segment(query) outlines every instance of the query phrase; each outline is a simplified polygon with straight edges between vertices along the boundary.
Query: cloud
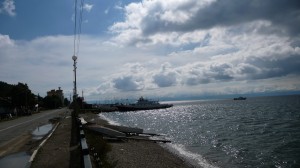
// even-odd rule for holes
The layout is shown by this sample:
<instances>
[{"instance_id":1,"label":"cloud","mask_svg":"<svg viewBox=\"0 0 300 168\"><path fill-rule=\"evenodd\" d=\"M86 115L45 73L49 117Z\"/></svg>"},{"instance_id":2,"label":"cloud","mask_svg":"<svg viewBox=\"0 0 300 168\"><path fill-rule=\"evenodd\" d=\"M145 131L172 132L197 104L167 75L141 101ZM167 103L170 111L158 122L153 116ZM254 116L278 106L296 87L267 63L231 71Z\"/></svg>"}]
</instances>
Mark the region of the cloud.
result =
<instances>
[{"instance_id":1,"label":"cloud","mask_svg":"<svg viewBox=\"0 0 300 168\"><path fill-rule=\"evenodd\" d=\"M92 10L93 6L94 5L85 3L83 6L83 9L87 11L88 12L90 12Z\"/></svg>"},{"instance_id":2,"label":"cloud","mask_svg":"<svg viewBox=\"0 0 300 168\"><path fill-rule=\"evenodd\" d=\"M0 52L1 58L0 68L1 72L0 79L13 84L19 82L23 82L34 88L34 91L42 93L41 91L47 86L51 86L46 89L55 88L59 86L65 87L68 82L71 78L68 73L64 73L68 70L68 66L71 66L70 57L66 57L67 54L66 49L72 47L72 44L67 42L73 38L70 38L61 36L55 37L48 37L38 38L34 40L30 41L17 41L9 40L9 36L4 35L4 39L2 34L0 37L0 44L7 44L5 45L0 45ZM44 94L46 91L44 89Z\"/></svg>"},{"instance_id":3,"label":"cloud","mask_svg":"<svg viewBox=\"0 0 300 168\"><path fill-rule=\"evenodd\" d=\"M247 30L244 24L261 23L258 25L252 25L252 27L256 27L255 32L265 34L286 34L292 37L299 34L300 20L300 2L293 0L287 2L279 0L268 0L264 1L254 0L244 1L230 0L218 1L210 0L202 1L196 0L176 1L144 0L141 2L131 3L124 7L125 15L125 20L114 24L108 30L116 34L115 41L122 44L138 46L148 45L165 44L180 45L182 44L193 43L198 36L199 32L208 31L212 29L221 27L228 28L235 28L235 31ZM183 39L189 36L190 41ZM254 29L248 29L252 31L254 31Z\"/></svg>"},{"instance_id":4,"label":"cloud","mask_svg":"<svg viewBox=\"0 0 300 168\"><path fill-rule=\"evenodd\" d=\"M14 45L14 41L11 39L10 38L8 35L4 35L0 34L0 47L9 47Z\"/></svg>"},{"instance_id":5,"label":"cloud","mask_svg":"<svg viewBox=\"0 0 300 168\"><path fill-rule=\"evenodd\" d=\"M142 85L143 80L141 79L136 79L131 76L127 76L119 78L113 80L114 86L116 88L122 91L137 91L142 89L143 83Z\"/></svg>"},{"instance_id":6,"label":"cloud","mask_svg":"<svg viewBox=\"0 0 300 168\"><path fill-rule=\"evenodd\" d=\"M171 57L155 56L155 53L145 55L145 49L134 49L120 47L105 43L105 39L87 36L82 35L82 43L80 54L78 60L77 79L78 91L84 90L85 95L87 99L91 98L108 97L124 97L138 95L142 93L157 96L161 96L205 94L219 94L261 91L284 89L296 89L300 86L296 82L299 77L299 64L300 51L299 47L291 47L293 42L283 38L266 36L267 37L257 37L253 35L249 35L243 40L242 35L237 35L230 38L234 41L239 38L234 45L240 44L238 53L235 51L224 54L219 54L204 60L197 59L198 54L185 56L185 52L179 52ZM35 92L41 95L50 89L56 88L61 85L66 95L71 94L73 77L71 56L72 56L73 36L51 36L38 38L30 41L16 41L11 39L6 35L1 35L0 63L1 79L10 83L23 82L27 83ZM222 40L228 41L223 38L216 38L213 32L209 44L219 45L223 46ZM254 41L259 44L241 47L247 43L254 44ZM280 82L280 78L287 82Z\"/></svg>"},{"instance_id":7,"label":"cloud","mask_svg":"<svg viewBox=\"0 0 300 168\"><path fill-rule=\"evenodd\" d=\"M115 9L119 10L123 10L122 3L121 1L118 1L114 7Z\"/></svg>"},{"instance_id":8,"label":"cloud","mask_svg":"<svg viewBox=\"0 0 300 168\"><path fill-rule=\"evenodd\" d=\"M103 12L106 14L108 14L110 10L110 8L108 8Z\"/></svg>"},{"instance_id":9,"label":"cloud","mask_svg":"<svg viewBox=\"0 0 300 168\"><path fill-rule=\"evenodd\" d=\"M176 74L171 72L167 73L161 74L156 74L153 78L155 83L160 87L167 87L172 86L176 84Z\"/></svg>"},{"instance_id":10,"label":"cloud","mask_svg":"<svg viewBox=\"0 0 300 168\"><path fill-rule=\"evenodd\" d=\"M119 68L119 72L115 72L114 76L107 80L112 82L114 87L114 88L119 90L122 91L138 91L149 88L150 87L149 83L150 80L148 79L151 74L151 69L152 68L148 69L149 65L146 64L148 63L141 63L135 62L131 63L126 63L120 67Z\"/></svg>"},{"instance_id":11,"label":"cloud","mask_svg":"<svg viewBox=\"0 0 300 168\"><path fill-rule=\"evenodd\" d=\"M300 70L296 68L300 65L298 60L300 56L300 51L298 46L293 46L294 41L289 38L273 35L264 35L251 32L245 34L227 33L233 30L221 28L219 29L210 30L209 36L205 35L202 38L204 42L196 46L190 51L185 50L172 53L167 57L160 56L153 66L147 66L146 63L140 62L133 64L121 66L122 72L117 78L127 82L131 81L131 90L138 90L143 87L143 90L173 87L198 86L215 83L234 82L268 79L293 75L299 75ZM124 78L125 75L129 78ZM125 89L128 86L124 85Z\"/></svg>"},{"instance_id":12,"label":"cloud","mask_svg":"<svg viewBox=\"0 0 300 168\"><path fill-rule=\"evenodd\" d=\"M168 87L176 85L177 81L176 73L174 69L173 71L170 63L164 63L163 65L162 63L161 70L159 72L153 75L153 80L156 85L160 87Z\"/></svg>"},{"instance_id":13,"label":"cloud","mask_svg":"<svg viewBox=\"0 0 300 168\"><path fill-rule=\"evenodd\" d=\"M229 26L259 20L265 20L269 21L276 26L280 26L291 34L297 34L300 32L295 28L300 26L299 18L300 14L300 4L298 0L293 0L286 2L279 0L267 0L263 1L255 0L246 1L228 0L210 2L210 4L204 7L196 1L190 0L177 5L176 8L172 8L172 7L165 9L160 6L158 1L154 2L157 6L154 10L156 11L156 15L148 15L142 18L142 22L141 22L143 33L148 34L167 31L191 31L199 29L208 29L217 26Z\"/></svg>"},{"instance_id":14,"label":"cloud","mask_svg":"<svg viewBox=\"0 0 300 168\"><path fill-rule=\"evenodd\" d=\"M172 21L175 26L169 29L167 28L162 30L154 28L155 32L145 32L147 25L140 24L148 17L161 16L165 8L175 8L174 12L179 9L188 10L182 7L187 1L182 1L174 6L170 5L162 5L165 3L170 3L174 1L144 1L141 3L133 3L125 7L125 12L126 16L124 21L116 23L109 29L116 34L110 41L117 45L126 46L134 46L138 49L150 49L163 55L158 60L155 67L148 68L146 75L140 75L144 82L144 86L143 91L153 89L158 90L165 89L170 95L174 90L193 94L192 89L199 90L208 88L207 85L215 86L220 93L225 93L227 89L231 93L248 92L253 92L264 85L271 86L266 90L278 89L275 83L271 84L267 82L275 81L278 82L277 78L284 78L294 82L287 83L287 88L300 88L291 78L300 78L299 60L300 56L299 47L299 36L291 36L293 33L289 27L285 27L276 23L269 16L264 19L257 17L246 18L239 21L238 17L234 22L215 23L205 27L196 27L193 29L182 29L179 22L189 22L190 20L183 17L177 21ZM191 18L206 8L213 10L211 7L216 2L210 1L197 6L198 1L188 1L194 3L194 10L190 12ZM251 88L247 89L246 84L253 81L261 82L256 89L251 83ZM280 82L280 88L283 89L283 83ZM152 81L145 80L152 76ZM163 22L166 23L167 15L166 15ZM151 10L151 16L149 16L148 10ZM278 15L285 15L280 11ZM165 65L160 62L169 62ZM210 92L215 92L211 87ZM242 87L237 84L246 85ZM147 24L152 24L150 20ZM243 89L234 89L234 87L239 88ZM229 87L221 87L221 85ZM160 70L157 70L160 65Z\"/></svg>"},{"instance_id":15,"label":"cloud","mask_svg":"<svg viewBox=\"0 0 300 168\"><path fill-rule=\"evenodd\" d=\"M0 14L3 13L5 13L9 15L10 16L15 16L16 14L15 10L16 8L14 2L14 0L5 0L2 4L2 6L0 6Z\"/></svg>"}]
</instances>

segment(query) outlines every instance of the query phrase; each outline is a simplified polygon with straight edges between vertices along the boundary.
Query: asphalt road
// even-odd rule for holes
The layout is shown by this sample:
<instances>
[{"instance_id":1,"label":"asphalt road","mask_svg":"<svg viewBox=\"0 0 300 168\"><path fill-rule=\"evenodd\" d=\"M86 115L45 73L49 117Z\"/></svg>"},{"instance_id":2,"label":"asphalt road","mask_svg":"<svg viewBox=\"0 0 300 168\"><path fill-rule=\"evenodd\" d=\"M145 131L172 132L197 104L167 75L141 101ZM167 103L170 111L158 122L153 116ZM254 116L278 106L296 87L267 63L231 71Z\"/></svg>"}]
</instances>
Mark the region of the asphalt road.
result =
<instances>
[{"instance_id":1,"label":"asphalt road","mask_svg":"<svg viewBox=\"0 0 300 168\"><path fill-rule=\"evenodd\" d=\"M22 136L22 135L27 134L31 132L37 128L39 126L47 124L49 119L54 118L52 117L57 117L64 114L69 109L65 108L61 108L63 109L57 109L53 110L43 111L39 113L28 116L20 117L19 118L8 121L0 122L0 147L3 146L8 143L12 140Z\"/></svg>"}]
</instances>

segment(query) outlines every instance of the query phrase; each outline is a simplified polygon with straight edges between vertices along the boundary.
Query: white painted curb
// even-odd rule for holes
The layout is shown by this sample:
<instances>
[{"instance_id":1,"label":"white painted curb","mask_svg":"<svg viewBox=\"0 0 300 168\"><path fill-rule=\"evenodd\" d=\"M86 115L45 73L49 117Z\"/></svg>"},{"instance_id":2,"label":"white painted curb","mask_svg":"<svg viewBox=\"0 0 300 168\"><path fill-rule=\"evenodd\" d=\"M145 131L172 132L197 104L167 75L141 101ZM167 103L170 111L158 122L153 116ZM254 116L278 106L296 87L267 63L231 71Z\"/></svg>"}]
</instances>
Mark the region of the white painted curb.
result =
<instances>
[{"instance_id":1,"label":"white painted curb","mask_svg":"<svg viewBox=\"0 0 300 168\"><path fill-rule=\"evenodd\" d=\"M54 129L53 128L51 132L47 137L47 138L43 140L41 144L40 144L36 150L34 150L34 151L30 158L28 162L30 166L31 163L34 159L38 151L46 142L52 135L53 133L56 129L60 123L59 121L55 126Z\"/></svg>"}]
</instances>

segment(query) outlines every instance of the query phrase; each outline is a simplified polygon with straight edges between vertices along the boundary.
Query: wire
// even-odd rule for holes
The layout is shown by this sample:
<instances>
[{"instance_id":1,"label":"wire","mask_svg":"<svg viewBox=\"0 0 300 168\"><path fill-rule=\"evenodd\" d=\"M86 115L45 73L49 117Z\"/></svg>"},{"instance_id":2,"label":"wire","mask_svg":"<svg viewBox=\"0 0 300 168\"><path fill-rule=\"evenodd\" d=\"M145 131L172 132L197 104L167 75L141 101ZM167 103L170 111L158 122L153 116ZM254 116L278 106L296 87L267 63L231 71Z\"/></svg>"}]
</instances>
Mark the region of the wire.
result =
<instances>
[{"instance_id":1,"label":"wire","mask_svg":"<svg viewBox=\"0 0 300 168\"><path fill-rule=\"evenodd\" d=\"M77 15L78 14L77 7L78 7L77 2L77 0L75 0L74 9L74 55L78 57L79 53L80 43L81 27L82 23L83 10L84 0L80 0L79 9L79 19Z\"/></svg>"},{"instance_id":2,"label":"wire","mask_svg":"<svg viewBox=\"0 0 300 168\"><path fill-rule=\"evenodd\" d=\"M75 0L74 9L74 55L75 57L76 49L76 41L77 27L77 0Z\"/></svg>"},{"instance_id":3,"label":"wire","mask_svg":"<svg viewBox=\"0 0 300 168\"><path fill-rule=\"evenodd\" d=\"M81 32L82 20L83 10L83 6L84 2L83 1L85 0L81 0L80 7L79 23L78 32L78 37L77 50L76 54L79 55L80 41Z\"/></svg>"}]
</instances>

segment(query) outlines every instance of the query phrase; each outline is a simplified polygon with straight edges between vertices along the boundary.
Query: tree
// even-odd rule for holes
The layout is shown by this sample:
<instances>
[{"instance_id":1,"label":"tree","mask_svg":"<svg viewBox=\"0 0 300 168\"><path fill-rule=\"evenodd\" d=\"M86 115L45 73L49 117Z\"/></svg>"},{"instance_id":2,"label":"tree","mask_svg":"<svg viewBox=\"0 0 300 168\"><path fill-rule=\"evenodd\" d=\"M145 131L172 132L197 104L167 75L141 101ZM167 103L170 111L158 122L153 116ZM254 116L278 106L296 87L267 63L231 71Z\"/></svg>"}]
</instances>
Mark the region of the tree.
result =
<instances>
[{"instance_id":1,"label":"tree","mask_svg":"<svg viewBox=\"0 0 300 168\"><path fill-rule=\"evenodd\" d=\"M11 97L11 92L13 88L13 85L5 83L5 82L0 81L0 97Z\"/></svg>"},{"instance_id":2,"label":"tree","mask_svg":"<svg viewBox=\"0 0 300 168\"><path fill-rule=\"evenodd\" d=\"M12 104L16 107L26 106L24 107L28 108L33 108L36 103L35 95L34 95L28 87L27 84L24 84L19 82L17 85L14 85L11 91Z\"/></svg>"}]
</instances>

